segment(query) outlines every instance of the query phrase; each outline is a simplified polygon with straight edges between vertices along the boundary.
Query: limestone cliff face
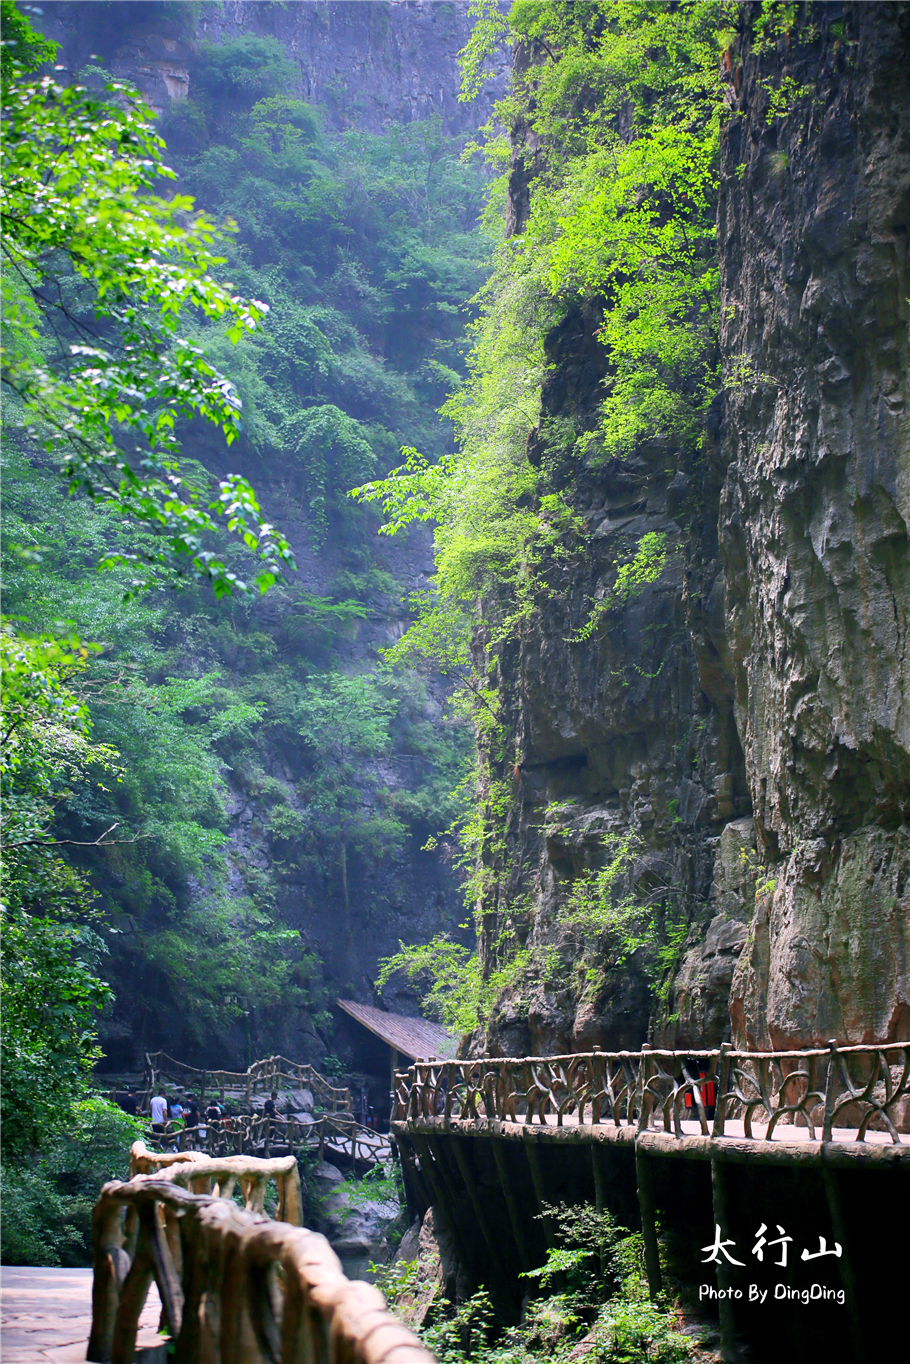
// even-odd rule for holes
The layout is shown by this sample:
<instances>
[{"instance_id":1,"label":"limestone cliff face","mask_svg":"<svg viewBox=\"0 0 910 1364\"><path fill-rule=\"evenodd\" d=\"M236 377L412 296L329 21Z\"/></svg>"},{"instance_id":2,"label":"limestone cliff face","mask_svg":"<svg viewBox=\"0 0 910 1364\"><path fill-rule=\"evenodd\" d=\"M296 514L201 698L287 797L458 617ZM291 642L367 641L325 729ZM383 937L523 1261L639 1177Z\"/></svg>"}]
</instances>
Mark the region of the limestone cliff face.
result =
<instances>
[{"instance_id":1,"label":"limestone cliff face","mask_svg":"<svg viewBox=\"0 0 910 1364\"><path fill-rule=\"evenodd\" d=\"M793 32L759 53L750 37L748 5L724 143L719 221L725 387L710 413L704 453L687 465L669 440L605 470L566 470L565 487L589 526L581 555L547 576L548 588L517 645L486 650L484 661L502 687L521 788L507 827L500 882L486 909L487 954L523 896L530 897L527 940L558 950L549 978L507 993L477 1049L552 1052L583 1045L627 1046L650 1037L686 1046L732 1038L753 1045L796 1046L829 1038L855 1042L910 1036L910 429L907 404L910 188L910 7L872 4L820 6ZM642 842L631 881L673 902L692 924L663 1003L650 994L633 957L622 969L573 969L571 945L554 922L561 884L597 862L599 837L610 830L633 831ZM547 452L547 419L568 415L582 429L590 419L604 362L594 337L597 317L579 309L552 336L544 421L528 448ZM667 535L668 567L639 597L605 612L589 640L568 643L591 604L610 590L617 562L647 530ZM771 90L794 93L788 115L771 117ZM521 230L523 180L515 175L512 223Z\"/></svg>"},{"instance_id":2,"label":"limestone cliff face","mask_svg":"<svg viewBox=\"0 0 910 1364\"><path fill-rule=\"evenodd\" d=\"M42 30L62 45L62 59L75 73L99 52L115 76L134 83L158 112L191 92L193 42L219 42L245 36L276 37L300 72L300 97L327 109L338 127L355 126L378 132L385 124L439 117L450 134L477 127L489 116L493 102L502 92L506 77L505 56L476 103L458 104L460 77L457 55L469 38L472 25L465 3L438 3L434 0L326 0L297 0L290 4L263 3L259 0L228 0L218 5L167 5L151 0L132 0L128 3L90 4L56 0L43 7Z\"/></svg>"},{"instance_id":3,"label":"limestone cliff face","mask_svg":"<svg viewBox=\"0 0 910 1364\"><path fill-rule=\"evenodd\" d=\"M733 674L723 629L723 584L715 537L720 475L710 459L681 472L682 453L669 442L654 442L626 460L597 468L565 467L563 486L588 529L573 553L544 570L545 587L516 644L491 646L483 636L483 661L506 701L514 793L494 891L485 907L485 948L493 959L495 939L506 927L550 963L542 977L507 990L486 1036L473 1044L510 1054L550 1053L593 1046L634 1047L649 1034L686 1045L723 1040L729 1030L726 1005L737 950L743 945L751 906L736 855L751 872L751 805L733 713ZM637 844L628 882L663 915L691 922L690 941L683 944L685 988L655 1007L639 950L622 962L598 956L557 923L557 907L576 877L603 864L605 838L631 832ZM541 427L530 436L532 458L552 457L554 424L569 418L577 430L592 425L606 358L594 335L600 317L592 307L573 310L547 340L553 367L545 386ZM593 605L609 598L618 568L647 532L665 535L667 563L658 581L598 615L594 629L583 638ZM731 844L729 877L717 866L722 839Z\"/></svg>"},{"instance_id":4,"label":"limestone cliff face","mask_svg":"<svg viewBox=\"0 0 910 1364\"><path fill-rule=\"evenodd\" d=\"M759 841L776 883L773 895L761 896L749 943L738 965L731 1002L736 1034L752 1042L791 1045L835 1036L855 1042L907 1036L910 1020L910 419L908 412L908 227L910 216L910 10L903 5L820 6L818 37L805 32L761 55L746 50L741 105L726 134L719 220L724 351L728 380L723 446L728 463L719 524L726 581L726 631L735 669L737 727L742 738ZM768 90L785 78L810 90L783 121L768 119Z\"/></svg>"}]
</instances>

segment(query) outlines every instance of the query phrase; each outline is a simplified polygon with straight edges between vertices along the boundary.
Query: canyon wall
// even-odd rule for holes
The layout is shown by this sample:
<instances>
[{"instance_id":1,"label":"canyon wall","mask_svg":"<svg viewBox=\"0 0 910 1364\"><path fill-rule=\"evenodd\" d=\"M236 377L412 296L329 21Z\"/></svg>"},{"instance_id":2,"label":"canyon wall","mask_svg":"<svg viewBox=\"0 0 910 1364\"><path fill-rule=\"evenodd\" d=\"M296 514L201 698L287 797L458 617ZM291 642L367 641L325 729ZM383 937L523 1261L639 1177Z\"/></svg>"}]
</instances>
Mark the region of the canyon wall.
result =
<instances>
[{"instance_id":1,"label":"canyon wall","mask_svg":"<svg viewBox=\"0 0 910 1364\"><path fill-rule=\"evenodd\" d=\"M506 697L509 756L490 772L515 764L516 788L484 914L484 945L492 968L504 929L543 951L549 965L539 979L510 986L475 1048L514 1054L662 1042L681 1046L714 1045L726 1038L754 1046L885 1040L910 1036L910 430L907 411L910 184L910 6L877 4L810 6L794 29L759 45L750 26L761 7L746 5L731 68L719 204L723 388L710 409L702 451L687 460L670 435L605 466L566 467L562 488L587 525L582 549L544 572L544 587L517 643L495 645L481 632L477 656ZM628 884L689 925L656 990L640 969L645 955L593 957L558 923L556 906L575 878L603 862L603 836L630 834L638 843ZM569 417L577 431L591 428L607 357L596 341L597 307L576 305L550 336L542 422L528 440L533 457L555 457L554 420ZM618 564L647 531L665 535L668 560L658 580L622 603L610 597ZM525 162L542 152L516 130L511 223L519 232L527 215ZM594 602L613 600L586 638L578 634Z\"/></svg>"},{"instance_id":2,"label":"canyon wall","mask_svg":"<svg viewBox=\"0 0 910 1364\"><path fill-rule=\"evenodd\" d=\"M489 116L495 99L504 91L509 54L503 53L491 70L492 79L476 101L466 104L457 102L461 78L456 55L468 40L473 25L466 3L439 3L435 0L326 0L296 0L288 5L257 0L227 0L221 4L128 0L113 4L73 3L69 0L51 0L41 15L41 29L61 45L61 60L68 70L79 71L97 53L116 77L132 82L159 112L190 93L193 43L218 43L247 36L276 38L299 71L298 97L326 109L336 127L354 126L376 132L387 124L438 117L449 134L478 128Z\"/></svg>"},{"instance_id":3,"label":"canyon wall","mask_svg":"<svg viewBox=\"0 0 910 1364\"><path fill-rule=\"evenodd\" d=\"M747 49L740 95L725 138L719 218L724 358L727 376L723 447L728 466L721 500L720 534L726 586L726 632L734 665L737 727L742 738L759 842L776 885L761 900L734 981L730 1005L737 1035L752 1042L784 1045L835 1037L856 1042L907 1037L910 1026L910 432L908 369L910 174L910 11L906 5L821 6L819 34L760 53ZM785 78L809 91L783 120L768 118L769 92Z\"/></svg>"},{"instance_id":4,"label":"canyon wall","mask_svg":"<svg viewBox=\"0 0 910 1364\"><path fill-rule=\"evenodd\" d=\"M826 4L805 10L795 29L759 44L752 29L761 8L745 5L731 58L718 213L723 388L710 408L701 450L689 456L669 432L620 462L559 462L560 423L592 432L608 358L598 340L598 301L576 302L549 336L541 421L528 437L531 462L547 461L583 526L566 555L543 565L539 594L517 637L499 640L497 601L487 601L475 659L503 700L504 749L486 751L489 884L481 908L481 946L488 971L500 964L503 940L534 948L545 969L507 987L473 1048L514 1055L655 1041L690 1048L730 1039L752 1045L889 1039L910 1036L910 435L907 412L910 185L910 7L904 4ZM429 3L263 5L231 0L220 6L46 4L42 24L74 72L96 54L114 73L135 81L158 109L190 92L192 41L275 35L299 67L302 95L325 106L337 125L371 128L436 113L451 132L480 125L503 86L502 68L476 105L458 105L457 53L471 30L466 6ZM368 998L377 955L456 921L456 886L448 868L415 849L405 865L369 873L351 891L362 904L352 942L340 942L337 905L319 905L304 927L336 984ZM602 865L605 838L634 838L628 887L654 909L667 950L657 975L645 949L581 950L556 913L573 881ZM618 567L648 532L664 537L667 561L659 577L622 601L614 595ZM508 225L520 232L528 218L528 165L546 152L524 126L516 130ZM433 569L428 536L375 551L405 586L422 586ZM237 790L231 832L238 859L255 864L266 856L255 798ZM350 647L351 659L367 657L402 629L403 614L387 601ZM307 588L321 591L332 563L307 553L303 527L290 526ZM492 783L509 784L507 811L493 796Z\"/></svg>"}]
</instances>

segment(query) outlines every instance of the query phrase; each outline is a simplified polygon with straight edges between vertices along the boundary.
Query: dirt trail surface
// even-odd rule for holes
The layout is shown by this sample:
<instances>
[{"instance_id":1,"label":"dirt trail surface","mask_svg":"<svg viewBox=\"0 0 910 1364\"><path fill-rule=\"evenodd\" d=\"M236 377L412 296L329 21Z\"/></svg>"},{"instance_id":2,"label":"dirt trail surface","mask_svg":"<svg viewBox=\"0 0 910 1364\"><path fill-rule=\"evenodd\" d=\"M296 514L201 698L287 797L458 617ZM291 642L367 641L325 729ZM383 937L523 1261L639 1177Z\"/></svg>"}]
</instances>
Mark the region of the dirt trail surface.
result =
<instances>
[{"instance_id":1,"label":"dirt trail surface","mask_svg":"<svg viewBox=\"0 0 910 1364\"><path fill-rule=\"evenodd\" d=\"M74 1269L23 1267L3 1267L0 1271L0 1325L0 1358L4 1364L41 1364L44 1360L60 1364L84 1364L91 1323L92 1270L87 1268ZM150 1347L162 1342L157 1327L161 1308L157 1288L153 1283L141 1317L137 1348Z\"/></svg>"}]
</instances>

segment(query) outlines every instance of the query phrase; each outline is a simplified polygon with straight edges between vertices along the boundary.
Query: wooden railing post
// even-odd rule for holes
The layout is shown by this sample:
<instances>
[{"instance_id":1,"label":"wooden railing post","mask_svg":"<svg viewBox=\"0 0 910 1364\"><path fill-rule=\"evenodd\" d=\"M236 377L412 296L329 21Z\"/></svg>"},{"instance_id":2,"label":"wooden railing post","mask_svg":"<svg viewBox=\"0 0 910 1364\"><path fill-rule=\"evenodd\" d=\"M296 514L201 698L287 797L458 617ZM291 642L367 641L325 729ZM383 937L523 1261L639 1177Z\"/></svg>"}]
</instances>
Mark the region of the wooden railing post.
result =
<instances>
[{"instance_id":1,"label":"wooden railing post","mask_svg":"<svg viewBox=\"0 0 910 1364\"><path fill-rule=\"evenodd\" d=\"M731 1049L731 1043L723 1042L719 1050L715 1114L712 1131L713 1137L723 1137L726 1115L726 1096L729 1090L730 1064L729 1054Z\"/></svg>"},{"instance_id":2,"label":"wooden railing post","mask_svg":"<svg viewBox=\"0 0 910 1364\"><path fill-rule=\"evenodd\" d=\"M87 1359L122 1364L133 1360L139 1317L152 1279L157 1282L177 1362L193 1364L202 1359L240 1364L254 1348L256 1355L292 1364L379 1364L404 1359L407 1364L435 1364L415 1336L388 1313L382 1296L369 1285L349 1283L325 1238L285 1222L278 1223L252 1215L262 1203L268 1173L261 1163L246 1160L249 1213L225 1199L190 1193L169 1179L134 1178L127 1184L110 1183L103 1188L94 1214L96 1279L93 1288L93 1319ZM116 1241L124 1208L140 1226L132 1262ZM293 1170L278 1181L284 1206L290 1210L293 1199ZM172 1163L171 1170L185 1173L193 1162ZM178 1253L174 1234L179 1222L183 1233ZM125 1263L112 1263L111 1252L121 1255ZM164 1212L167 1234L158 1220Z\"/></svg>"},{"instance_id":3,"label":"wooden railing post","mask_svg":"<svg viewBox=\"0 0 910 1364\"><path fill-rule=\"evenodd\" d=\"M648 1082L651 1076L651 1059L649 1055L650 1049L647 1044L643 1044L640 1059L637 1100L638 1099L639 1110L637 1122L637 1129L639 1133L646 1130L652 1105L652 1097L648 1089Z\"/></svg>"},{"instance_id":4,"label":"wooden railing post","mask_svg":"<svg viewBox=\"0 0 910 1364\"><path fill-rule=\"evenodd\" d=\"M836 1041L832 1039L828 1043L829 1055L826 1080L825 1102L823 1123L822 1142L828 1142L832 1140L834 1119L838 1085L838 1049Z\"/></svg>"}]
</instances>

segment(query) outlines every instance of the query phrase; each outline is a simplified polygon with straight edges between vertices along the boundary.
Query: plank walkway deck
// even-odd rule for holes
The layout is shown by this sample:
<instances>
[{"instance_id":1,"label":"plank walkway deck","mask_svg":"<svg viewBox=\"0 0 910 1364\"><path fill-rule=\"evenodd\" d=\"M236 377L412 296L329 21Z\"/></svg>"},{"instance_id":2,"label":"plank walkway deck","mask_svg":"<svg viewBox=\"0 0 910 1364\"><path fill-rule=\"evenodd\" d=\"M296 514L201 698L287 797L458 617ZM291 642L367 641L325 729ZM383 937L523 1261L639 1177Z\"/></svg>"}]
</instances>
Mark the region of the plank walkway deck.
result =
<instances>
[{"instance_id":1,"label":"plank walkway deck","mask_svg":"<svg viewBox=\"0 0 910 1364\"><path fill-rule=\"evenodd\" d=\"M0 1271L0 1359L6 1364L81 1364L85 1359L91 1324L92 1269L86 1268L4 1267ZM137 1350L147 1350L164 1342L157 1329L161 1307L157 1289L153 1283L140 1320Z\"/></svg>"}]
</instances>

